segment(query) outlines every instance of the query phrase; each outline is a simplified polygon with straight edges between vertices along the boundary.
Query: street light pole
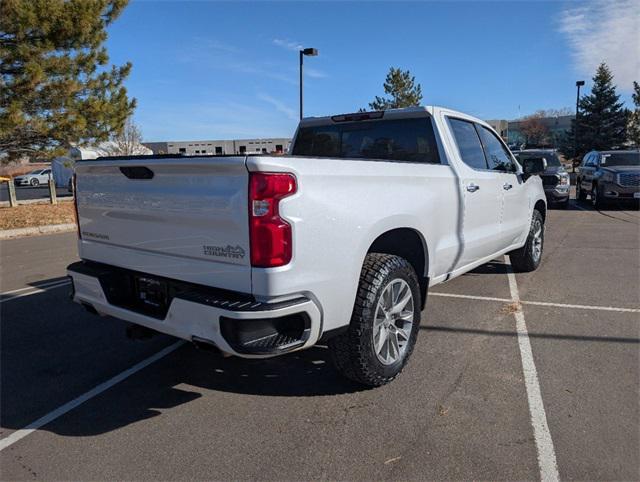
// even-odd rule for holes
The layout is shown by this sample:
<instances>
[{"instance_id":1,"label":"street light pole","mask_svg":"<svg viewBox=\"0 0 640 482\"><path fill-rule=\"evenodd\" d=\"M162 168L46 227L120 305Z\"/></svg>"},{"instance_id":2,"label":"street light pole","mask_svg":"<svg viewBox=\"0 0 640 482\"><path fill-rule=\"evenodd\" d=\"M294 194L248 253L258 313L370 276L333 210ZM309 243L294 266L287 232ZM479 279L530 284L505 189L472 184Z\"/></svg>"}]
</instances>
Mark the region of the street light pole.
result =
<instances>
[{"instance_id":1,"label":"street light pole","mask_svg":"<svg viewBox=\"0 0 640 482\"><path fill-rule=\"evenodd\" d=\"M299 113L300 121L303 117L303 56L318 56L318 50L314 48L306 48L299 51Z\"/></svg>"},{"instance_id":2,"label":"street light pole","mask_svg":"<svg viewBox=\"0 0 640 482\"><path fill-rule=\"evenodd\" d=\"M574 150L574 160L578 155L579 128L579 109L580 91L580 87L585 85L585 81L576 81L577 92L576 103L576 111L574 129L574 143L575 141ZM575 172L575 166L572 162L573 168L573 172Z\"/></svg>"}]
</instances>

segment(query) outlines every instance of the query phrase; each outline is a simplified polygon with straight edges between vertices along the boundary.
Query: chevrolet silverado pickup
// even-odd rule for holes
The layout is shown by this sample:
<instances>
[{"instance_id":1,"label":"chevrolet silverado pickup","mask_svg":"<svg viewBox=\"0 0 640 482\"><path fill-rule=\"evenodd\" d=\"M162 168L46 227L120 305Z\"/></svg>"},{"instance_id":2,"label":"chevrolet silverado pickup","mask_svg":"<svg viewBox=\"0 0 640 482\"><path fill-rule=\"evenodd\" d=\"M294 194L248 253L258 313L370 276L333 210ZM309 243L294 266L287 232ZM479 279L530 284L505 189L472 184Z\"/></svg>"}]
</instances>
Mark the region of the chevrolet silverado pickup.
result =
<instances>
[{"instance_id":1,"label":"chevrolet silverado pickup","mask_svg":"<svg viewBox=\"0 0 640 482\"><path fill-rule=\"evenodd\" d=\"M540 174L546 168L543 158L533 158L520 165L489 125L468 115L438 107L410 108L302 119L288 155L175 156L171 155L108 157L77 162L75 182L80 261L67 267L73 283L73 299L95 313L116 317L141 327L219 349L223 353L249 358L266 358L327 343L339 372L369 387L391 382L404 368L414 348L429 287L450 280L507 252L516 270L535 271L542 259L546 202Z\"/></svg>"}]
</instances>

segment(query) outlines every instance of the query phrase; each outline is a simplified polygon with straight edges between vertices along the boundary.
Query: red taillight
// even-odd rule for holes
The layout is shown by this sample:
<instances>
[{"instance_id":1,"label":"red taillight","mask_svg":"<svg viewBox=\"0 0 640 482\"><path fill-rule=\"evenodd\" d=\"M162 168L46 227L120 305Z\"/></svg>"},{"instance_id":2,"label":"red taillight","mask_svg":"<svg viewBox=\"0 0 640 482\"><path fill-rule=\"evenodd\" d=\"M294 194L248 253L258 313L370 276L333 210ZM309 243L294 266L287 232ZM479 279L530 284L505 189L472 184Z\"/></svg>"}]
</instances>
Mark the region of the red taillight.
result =
<instances>
[{"instance_id":1,"label":"red taillight","mask_svg":"<svg viewBox=\"0 0 640 482\"><path fill-rule=\"evenodd\" d=\"M74 206L75 214L77 229L78 238L81 239L81 235L79 217L78 209L77 188L77 178L75 172L72 177L72 193L74 198L73 203L74 201Z\"/></svg>"},{"instance_id":2,"label":"red taillight","mask_svg":"<svg viewBox=\"0 0 640 482\"><path fill-rule=\"evenodd\" d=\"M249 209L251 260L252 266L265 268L285 265L290 262L292 255L292 236L291 225L279 216L279 203L282 198L294 194L297 189L296 180L293 175L285 173L250 173L249 186Z\"/></svg>"}]
</instances>

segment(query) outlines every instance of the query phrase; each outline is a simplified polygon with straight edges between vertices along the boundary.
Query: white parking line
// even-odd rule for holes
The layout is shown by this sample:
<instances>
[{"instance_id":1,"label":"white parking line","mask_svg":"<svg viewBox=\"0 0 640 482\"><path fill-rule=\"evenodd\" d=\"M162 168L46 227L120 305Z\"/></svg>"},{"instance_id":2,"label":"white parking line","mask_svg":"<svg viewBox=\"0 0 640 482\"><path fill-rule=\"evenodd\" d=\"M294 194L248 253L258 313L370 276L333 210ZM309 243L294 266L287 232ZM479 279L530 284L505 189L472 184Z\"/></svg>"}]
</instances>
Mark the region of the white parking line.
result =
<instances>
[{"instance_id":1,"label":"white parking line","mask_svg":"<svg viewBox=\"0 0 640 482\"><path fill-rule=\"evenodd\" d=\"M605 306L581 305L548 302L530 301L521 301L522 304L542 306L558 307L565 308L570 308L591 310L612 311L617 312L640 313L640 308L625 308Z\"/></svg>"},{"instance_id":2,"label":"white parking line","mask_svg":"<svg viewBox=\"0 0 640 482\"><path fill-rule=\"evenodd\" d=\"M186 341L180 340L115 376L76 398L52 411L23 428L12 433L8 436L0 440L0 452L47 424L62 416L87 401L91 399L143 369L149 365L171 353L183 345Z\"/></svg>"},{"instance_id":3,"label":"white parking line","mask_svg":"<svg viewBox=\"0 0 640 482\"><path fill-rule=\"evenodd\" d=\"M523 311L519 308L514 314L516 322L516 327L523 371L528 400L531 421L537 450L541 481L559 481L559 476L554 446L549 429L538 377ZM515 275L510 262L509 256L505 256L510 291L513 303L521 303Z\"/></svg>"},{"instance_id":4,"label":"white parking line","mask_svg":"<svg viewBox=\"0 0 640 482\"><path fill-rule=\"evenodd\" d=\"M512 300L508 298L502 298L481 296L467 295L451 293L429 292L427 296L434 296L456 298L469 299L476 300L491 301L508 302L512 302Z\"/></svg>"},{"instance_id":5,"label":"white parking line","mask_svg":"<svg viewBox=\"0 0 640 482\"><path fill-rule=\"evenodd\" d=\"M0 294L0 304L11 300L40 293L56 288L70 284L70 280L63 280L53 283L36 287L24 288L19 290L15 290L8 292ZM19 291L31 290L30 291L22 292Z\"/></svg>"},{"instance_id":6,"label":"white parking line","mask_svg":"<svg viewBox=\"0 0 640 482\"><path fill-rule=\"evenodd\" d=\"M67 279L60 279L48 282L37 285L29 286L0 293L0 296L3 296L21 292L40 288L44 288L66 282L68 283L70 281Z\"/></svg>"},{"instance_id":7,"label":"white parking line","mask_svg":"<svg viewBox=\"0 0 640 482\"><path fill-rule=\"evenodd\" d=\"M640 308L628 308L605 306L568 304L560 303L520 300L520 304L530 305L577 309L596 310L635 313L640 313ZM443 297L467 299L487 301L495 301L508 303L513 301L512 299L482 296L466 295L452 293L430 292L428 296L436 296Z\"/></svg>"}]
</instances>

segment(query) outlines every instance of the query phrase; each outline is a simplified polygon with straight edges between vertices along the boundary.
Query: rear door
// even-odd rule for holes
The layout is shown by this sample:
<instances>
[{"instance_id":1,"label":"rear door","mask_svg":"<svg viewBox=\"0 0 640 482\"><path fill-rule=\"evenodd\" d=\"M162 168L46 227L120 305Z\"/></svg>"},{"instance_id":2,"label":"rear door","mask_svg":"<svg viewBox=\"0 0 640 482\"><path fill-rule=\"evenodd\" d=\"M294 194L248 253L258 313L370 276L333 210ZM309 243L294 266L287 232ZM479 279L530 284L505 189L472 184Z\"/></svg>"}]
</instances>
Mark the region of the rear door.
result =
<instances>
[{"instance_id":1,"label":"rear door","mask_svg":"<svg viewBox=\"0 0 640 482\"><path fill-rule=\"evenodd\" d=\"M81 235L81 258L87 259L134 270L211 286L246 292L251 291L251 272L249 250L248 215L248 174L244 156L230 157L150 158L81 161L76 164L77 180L77 194Z\"/></svg>"},{"instance_id":2,"label":"rear door","mask_svg":"<svg viewBox=\"0 0 640 482\"><path fill-rule=\"evenodd\" d=\"M516 166L509 151L493 132L484 126L476 124L484 149L489 168L499 180L500 206L500 224L501 250L520 241L529 224L529 206L527 190L521 177L517 173Z\"/></svg>"},{"instance_id":3,"label":"rear door","mask_svg":"<svg viewBox=\"0 0 640 482\"><path fill-rule=\"evenodd\" d=\"M500 249L500 211L502 186L498 175L488 169L480 137L473 122L463 119L448 116L448 124L458 152L458 169L460 185L464 201L463 240L463 246L461 258L456 267L462 267L495 253Z\"/></svg>"}]
</instances>

